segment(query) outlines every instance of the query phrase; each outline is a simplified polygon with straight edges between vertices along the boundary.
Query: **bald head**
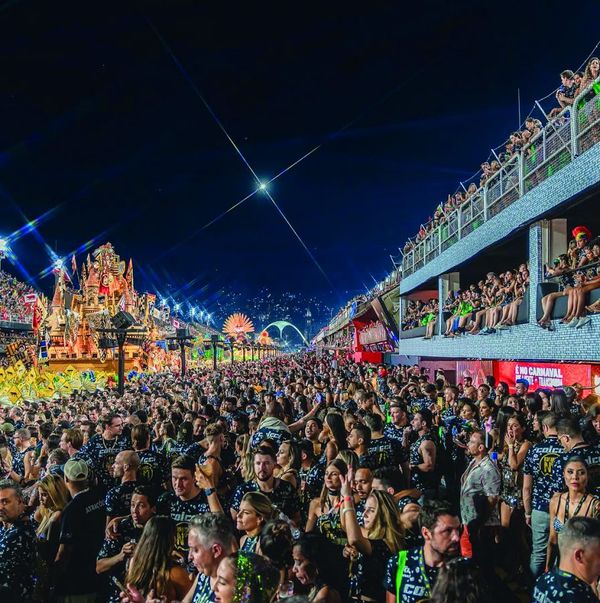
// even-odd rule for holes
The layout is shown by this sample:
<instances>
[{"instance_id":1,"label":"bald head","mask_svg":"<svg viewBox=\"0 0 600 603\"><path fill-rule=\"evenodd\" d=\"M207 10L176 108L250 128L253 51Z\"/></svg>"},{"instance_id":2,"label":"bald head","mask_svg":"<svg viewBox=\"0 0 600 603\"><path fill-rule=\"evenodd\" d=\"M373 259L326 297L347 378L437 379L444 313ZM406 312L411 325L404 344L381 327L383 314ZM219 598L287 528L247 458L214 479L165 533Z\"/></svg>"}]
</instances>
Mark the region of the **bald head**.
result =
<instances>
[{"instance_id":1,"label":"bald head","mask_svg":"<svg viewBox=\"0 0 600 603\"><path fill-rule=\"evenodd\" d=\"M140 464L140 460L138 454L134 451L130 450L126 450L118 453L112 466L112 472L114 477L123 481L131 481L137 479L137 471Z\"/></svg>"}]
</instances>

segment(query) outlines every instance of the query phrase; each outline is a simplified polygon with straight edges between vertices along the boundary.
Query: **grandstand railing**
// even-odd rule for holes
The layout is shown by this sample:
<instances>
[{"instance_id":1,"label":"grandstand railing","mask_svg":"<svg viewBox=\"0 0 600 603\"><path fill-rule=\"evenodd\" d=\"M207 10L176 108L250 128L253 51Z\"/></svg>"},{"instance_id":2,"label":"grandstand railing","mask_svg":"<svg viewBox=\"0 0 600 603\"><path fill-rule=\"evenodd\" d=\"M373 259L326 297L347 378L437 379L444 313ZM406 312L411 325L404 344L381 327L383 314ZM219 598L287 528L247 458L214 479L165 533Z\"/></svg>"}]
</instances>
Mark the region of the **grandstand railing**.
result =
<instances>
[{"instance_id":1,"label":"grandstand railing","mask_svg":"<svg viewBox=\"0 0 600 603\"><path fill-rule=\"evenodd\" d=\"M447 214L445 220L403 254L401 276L405 277L415 272L463 238L475 231L481 225L501 212L522 196L549 178L600 141L600 77L595 83L577 96L572 106L566 108L534 137L524 149L512 157L458 208Z\"/></svg>"}]
</instances>

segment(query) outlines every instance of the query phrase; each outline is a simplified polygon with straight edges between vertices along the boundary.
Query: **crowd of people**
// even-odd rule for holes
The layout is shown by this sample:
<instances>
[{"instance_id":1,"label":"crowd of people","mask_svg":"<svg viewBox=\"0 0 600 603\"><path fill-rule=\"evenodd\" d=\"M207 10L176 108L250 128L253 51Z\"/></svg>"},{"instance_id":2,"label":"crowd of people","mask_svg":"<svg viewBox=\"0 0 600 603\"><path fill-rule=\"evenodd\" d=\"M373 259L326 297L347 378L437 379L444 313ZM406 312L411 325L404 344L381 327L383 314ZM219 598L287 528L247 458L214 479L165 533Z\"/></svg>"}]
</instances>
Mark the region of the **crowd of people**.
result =
<instances>
[{"instance_id":1,"label":"crowd of people","mask_svg":"<svg viewBox=\"0 0 600 603\"><path fill-rule=\"evenodd\" d=\"M434 297L427 301L419 300L408 300L406 308L403 315L402 326L403 331L418 328L425 325L429 336L429 329L433 335L433 329L439 313L439 303L438 299Z\"/></svg>"},{"instance_id":2,"label":"crowd of people","mask_svg":"<svg viewBox=\"0 0 600 603\"><path fill-rule=\"evenodd\" d=\"M37 294L35 289L19 280L15 277L4 271L0 270L0 320L27 323L31 323L33 315L33 304L26 302L25 296Z\"/></svg>"},{"instance_id":3,"label":"crowd of people","mask_svg":"<svg viewBox=\"0 0 600 603\"><path fill-rule=\"evenodd\" d=\"M572 231L573 238L569 241L567 251L553 260L552 266L545 266L546 278L555 280L559 284L559 289L544 296L541 301L544 312L538 323L543 328L552 329L552 315L556 300L561 297L567 297L567 312L560 320L571 327L580 328L588 324L591 320L589 314L600 313L600 301L586 305L587 294L596 289L600 288L600 237L593 238L591 231L585 226L577 226Z\"/></svg>"},{"instance_id":4,"label":"crowd of people","mask_svg":"<svg viewBox=\"0 0 600 603\"><path fill-rule=\"evenodd\" d=\"M173 373L157 374L129 384L122 399L113 390L74 393L64 398L25 403L0 409L0 598L3 602L209 602L264 603L286 598L294 602L466 602L534 600L548 603L596 601L600 562L600 402L580 386L530 392L526 380L519 380L514 391L490 377L476 386L469 376L451 384L440 370L431 378L418 367L369 367L339 358L304 354L191 372L183 379Z\"/></svg>"},{"instance_id":5,"label":"crowd of people","mask_svg":"<svg viewBox=\"0 0 600 603\"><path fill-rule=\"evenodd\" d=\"M454 290L450 291L442 306L443 318L445 325L444 337L453 337L465 334L476 334L487 335L502 330L509 329L517 323L519 307L529 286L529 272L527 264L523 263L518 268L501 273L488 272L485 278L463 290ZM439 303L435 297L427 301L409 300L402 324L403 331L425 325L426 329L424 339L432 339L439 312Z\"/></svg>"},{"instance_id":6,"label":"crowd of people","mask_svg":"<svg viewBox=\"0 0 600 603\"><path fill-rule=\"evenodd\" d=\"M448 195L446 202L438 204L434 212L433 217L429 217L425 224L421 226L415 237L407 241L403 249L404 254L408 253L438 227L447 223L449 216L475 197L480 194L480 190L506 163L510 161L518 154L523 152L528 156L535 152L532 142L536 135L540 133L544 126L540 120L530 116L524 121L522 129L512 132L504 145L504 151L493 160L481 164L479 185L472 181L467 188L452 195ZM592 56L588 61L584 70L574 72L568 69L561 72L560 77L561 83L556 91L555 96L558 106L552 109L547 116L549 121L556 127L556 119L567 123L569 118L564 109L572 105L575 99L589 87L592 97L600 92L593 87L600 74L600 59Z\"/></svg>"},{"instance_id":7,"label":"crowd of people","mask_svg":"<svg viewBox=\"0 0 600 603\"><path fill-rule=\"evenodd\" d=\"M477 284L473 284L463 291L451 292L445 302L443 308L446 320L446 329L444 336L449 337L465 334L479 334L486 335L494 333L498 330L504 330L516 325L519 307L529 286L529 272L527 264L523 263L517 268L497 275L493 272L487 273L485 280L480 280Z\"/></svg>"}]
</instances>

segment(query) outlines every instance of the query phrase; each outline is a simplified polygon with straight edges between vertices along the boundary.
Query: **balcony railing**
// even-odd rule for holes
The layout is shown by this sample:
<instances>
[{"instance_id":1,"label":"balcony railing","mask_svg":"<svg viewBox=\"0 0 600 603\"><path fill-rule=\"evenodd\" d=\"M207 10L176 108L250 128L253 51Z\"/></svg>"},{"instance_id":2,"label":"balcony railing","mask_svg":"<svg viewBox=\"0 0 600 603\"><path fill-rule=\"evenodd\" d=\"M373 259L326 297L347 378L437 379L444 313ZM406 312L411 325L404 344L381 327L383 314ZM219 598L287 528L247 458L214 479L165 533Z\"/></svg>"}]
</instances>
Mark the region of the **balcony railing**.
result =
<instances>
[{"instance_id":1,"label":"balcony railing","mask_svg":"<svg viewBox=\"0 0 600 603\"><path fill-rule=\"evenodd\" d=\"M597 91L600 78L595 82L596 92L591 86L576 98L572 106L566 108L537 134L524 149L509 160L458 208L447 214L445 220L431 231L402 256L402 274L404 278L415 272L487 221L500 213L518 199L567 165L576 157L584 153L600 141L600 95Z\"/></svg>"}]
</instances>

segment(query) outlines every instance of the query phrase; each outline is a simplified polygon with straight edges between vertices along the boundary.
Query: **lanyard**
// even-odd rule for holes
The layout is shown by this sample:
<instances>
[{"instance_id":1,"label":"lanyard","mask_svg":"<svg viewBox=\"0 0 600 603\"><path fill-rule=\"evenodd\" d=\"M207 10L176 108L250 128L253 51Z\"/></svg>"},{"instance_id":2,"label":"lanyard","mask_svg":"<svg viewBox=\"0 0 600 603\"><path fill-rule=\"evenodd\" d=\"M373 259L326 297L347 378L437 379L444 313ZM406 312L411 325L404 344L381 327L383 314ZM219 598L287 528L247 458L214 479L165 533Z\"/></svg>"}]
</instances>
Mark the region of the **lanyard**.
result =
<instances>
[{"instance_id":1,"label":"lanyard","mask_svg":"<svg viewBox=\"0 0 600 603\"><path fill-rule=\"evenodd\" d=\"M429 597L431 593L431 587L429 579L427 575L426 568L424 560L424 550L422 547L420 551L419 567L420 573L425 586L425 597Z\"/></svg>"},{"instance_id":2,"label":"lanyard","mask_svg":"<svg viewBox=\"0 0 600 603\"><path fill-rule=\"evenodd\" d=\"M408 550L403 550L399 552L398 557L396 577L396 603L400 603L401 601L400 594L402 582L408 554ZM425 591L425 597L429 598L431 591L431 585L426 570L424 559L424 552L421 546L419 560L419 572L423 580Z\"/></svg>"}]
</instances>

